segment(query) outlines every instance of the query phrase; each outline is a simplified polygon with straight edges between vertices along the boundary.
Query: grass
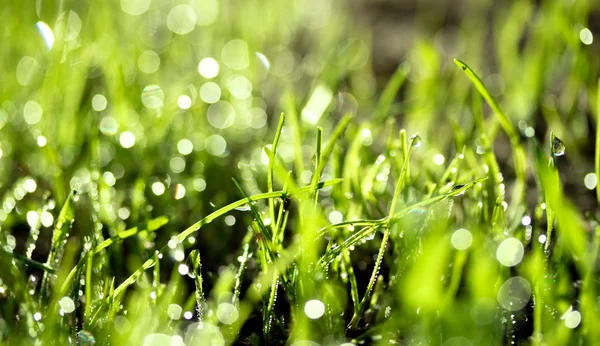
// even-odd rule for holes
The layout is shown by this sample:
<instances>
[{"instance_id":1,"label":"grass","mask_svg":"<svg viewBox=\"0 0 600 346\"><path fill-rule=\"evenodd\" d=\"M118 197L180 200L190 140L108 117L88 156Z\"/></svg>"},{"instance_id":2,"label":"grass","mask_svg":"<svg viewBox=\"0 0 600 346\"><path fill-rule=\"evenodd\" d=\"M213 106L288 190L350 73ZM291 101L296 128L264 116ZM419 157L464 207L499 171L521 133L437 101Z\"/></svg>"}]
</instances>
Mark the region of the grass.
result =
<instances>
[{"instance_id":1,"label":"grass","mask_svg":"<svg viewBox=\"0 0 600 346\"><path fill-rule=\"evenodd\" d=\"M598 16L591 2L494 5L469 0L466 13L450 26L437 16L446 9L414 9L416 33L410 42L397 42L402 49L388 75L376 75L379 33L371 37L344 2L248 1L237 3L205 0L182 3L169 1L45 2L32 9L18 2L0 8L5 46L0 58L0 344L74 344L213 345L510 344L541 345L596 344L600 338L598 260L600 237L597 178L600 173L598 47L584 29Z\"/></svg>"}]
</instances>

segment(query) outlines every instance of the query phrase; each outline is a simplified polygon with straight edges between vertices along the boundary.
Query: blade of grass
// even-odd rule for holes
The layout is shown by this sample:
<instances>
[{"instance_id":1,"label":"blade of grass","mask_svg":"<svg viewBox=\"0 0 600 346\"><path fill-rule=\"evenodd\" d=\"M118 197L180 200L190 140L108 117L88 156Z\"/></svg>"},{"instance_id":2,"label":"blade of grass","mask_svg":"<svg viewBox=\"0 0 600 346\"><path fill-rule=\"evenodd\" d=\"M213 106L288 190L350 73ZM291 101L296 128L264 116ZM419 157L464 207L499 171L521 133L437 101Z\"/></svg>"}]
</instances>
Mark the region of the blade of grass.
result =
<instances>
[{"instance_id":1,"label":"blade of grass","mask_svg":"<svg viewBox=\"0 0 600 346\"><path fill-rule=\"evenodd\" d=\"M74 221L74 196L75 192L72 191L67 198L62 208L56 221L52 237L51 247L46 264L48 266L56 268L59 266L62 254L68 233ZM44 300L48 291L50 283L50 277L46 271L43 276L40 292L40 301Z\"/></svg>"},{"instance_id":2,"label":"blade of grass","mask_svg":"<svg viewBox=\"0 0 600 346\"><path fill-rule=\"evenodd\" d=\"M403 63L398 66L396 70L386 85L378 101L376 108L379 114L379 117L383 118L388 116L389 109L393 102L400 89L404 83L408 74L410 70L408 64Z\"/></svg>"},{"instance_id":3,"label":"blade of grass","mask_svg":"<svg viewBox=\"0 0 600 346\"><path fill-rule=\"evenodd\" d=\"M509 138L513 151L513 156L515 168L516 178L511 208L514 210L524 202L525 192L526 166L527 158L518 133L514 126L506 114L502 110L494 98L489 92L481 80L472 70L468 65L458 59L454 59L455 64L462 69L482 96L487 102L497 116L501 126Z\"/></svg>"},{"instance_id":4,"label":"blade of grass","mask_svg":"<svg viewBox=\"0 0 600 346\"><path fill-rule=\"evenodd\" d=\"M283 191L278 191L274 192L258 194L250 197L239 200L221 208L192 225L185 230L178 234L175 238L180 243L203 226L211 222L217 218L239 207L253 202L259 200L278 197L281 198L288 194ZM145 261L140 267L115 289L114 296L118 297L146 270L154 265L155 261L154 257ZM102 311L103 311L111 297L107 297L95 312L90 322L90 326L94 324ZM312 191L312 186L305 186L305 187L294 189L289 192L290 195L305 193ZM321 188L339 183L343 179L333 179L317 184L317 188ZM164 253L168 248L167 244L160 249L160 253Z\"/></svg>"},{"instance_id":5,"label":"blade of grass","mask_svg":"<svg viewBox=\"0 0 600 346\"><path fill-rule=\"evenodd\" d=\"M354 313L349 325L349 328L354 329L357 327L373 288L378 276L384 253L389 239L391 226L390 223L395 212L397 203L402 189L409 164L413 146L421 139L415 135L412 139L406 155L404 161L396 186L392 201L391 201L387 219L384 225L384 233L373 271L370 278L366 291L362 299Z\"/></svg>"},{"instance_id":6,"label":"blade of grass","mask_svg":"<svg viewBox=\"0 0 600 346\"><path fill-rule=\"evenodd\" d=\"M202 268L200 254L199 250L192 250L189 257L192 266L192 270L194 274L195 291L196 303L196 308L198 316L198 321L201 322L203 321L204 311L206 301L203 289Z\"/></svg>"},{"instance_id":7,"label":"blade of grass","mask_svg":"<svg viewBox=\"0 0 600 346\"><path fill-rule=\"evenodd\" d=\"M285 120L285 114L281 113L278 125L271 149L269 163L268 174L267 178L268 192L273 192L273 171L275 162L275 158L280 136L282 131ZM276 225L275 218L274 203L273 199L268 199L269 209L269 215L271 222L272 233L276 233Z\"/></svg>"},{"instance_id":8,"label":"blade of grass","mask_svg":"<svg viewBox=\"0 0 600 346\"><path fill-rule=\"evenodd\" d=\"M153 232L168 223L169 219L165 216L161 216L139 226L134 227L125 231L123 231L97 245L95 248L88 252L87 256L93 256L111 245L115 243L144 231ZM76 271L83 267L86 262L86 256L79 261L79 263L69 272L61 287L61 293L65 294L75 275Z\"/></svg>"}]
</instances>

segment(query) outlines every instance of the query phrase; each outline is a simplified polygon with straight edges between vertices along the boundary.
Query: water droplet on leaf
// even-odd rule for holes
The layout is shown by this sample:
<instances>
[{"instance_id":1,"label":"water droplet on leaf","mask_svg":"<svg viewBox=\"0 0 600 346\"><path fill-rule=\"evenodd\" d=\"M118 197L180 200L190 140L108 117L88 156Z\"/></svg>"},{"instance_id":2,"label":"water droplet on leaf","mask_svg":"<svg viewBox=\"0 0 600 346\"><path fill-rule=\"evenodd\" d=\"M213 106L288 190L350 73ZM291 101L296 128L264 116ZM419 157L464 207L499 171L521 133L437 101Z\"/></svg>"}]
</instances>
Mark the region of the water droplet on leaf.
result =
<instances>
[{"instance_id":1,"label":"water droplet on leaf","mask_svg":"<svg viewBox=\"0 0 600 346\"><path fill-rule=\"evenodd\" d=\"M561 156L565 154L566 147L565 146L562 140L561 141L558 137L554 137L553 139L552 148L552 152L554 156Z\"/></svg>"}]
</instances>

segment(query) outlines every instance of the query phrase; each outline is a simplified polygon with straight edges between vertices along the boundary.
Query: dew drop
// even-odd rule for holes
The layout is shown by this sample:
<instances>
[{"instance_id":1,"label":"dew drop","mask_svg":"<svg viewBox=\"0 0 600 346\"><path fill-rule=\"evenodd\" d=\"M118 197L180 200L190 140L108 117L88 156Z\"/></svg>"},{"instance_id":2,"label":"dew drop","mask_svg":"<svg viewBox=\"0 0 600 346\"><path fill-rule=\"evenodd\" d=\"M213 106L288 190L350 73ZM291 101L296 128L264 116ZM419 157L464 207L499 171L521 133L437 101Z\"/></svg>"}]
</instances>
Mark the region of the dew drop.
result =
<instances>
[{"instance_id":1,"label":"dew drop","mask_svg":"<svg viewBox=\"0 0 600 346\"><path fill-rule=\"evenodd\" d=\"M413 147L416 148L421 146L422 145L422 141L419 135L417 134L413 134L415 135L411 136L411 142Z\"/></svg>"},{"instance_id":2,"label":"dew drop","mask_svg":"<svg viewBox=\"0 0 600 346\"><path fill-rule=\"evenodd\" d=\"M552 152L554 156L561 156L565 154L566 147L565 146L562 140L557 137L554 137L553 139L552 148Z\"/></svg>"}]
</instances>

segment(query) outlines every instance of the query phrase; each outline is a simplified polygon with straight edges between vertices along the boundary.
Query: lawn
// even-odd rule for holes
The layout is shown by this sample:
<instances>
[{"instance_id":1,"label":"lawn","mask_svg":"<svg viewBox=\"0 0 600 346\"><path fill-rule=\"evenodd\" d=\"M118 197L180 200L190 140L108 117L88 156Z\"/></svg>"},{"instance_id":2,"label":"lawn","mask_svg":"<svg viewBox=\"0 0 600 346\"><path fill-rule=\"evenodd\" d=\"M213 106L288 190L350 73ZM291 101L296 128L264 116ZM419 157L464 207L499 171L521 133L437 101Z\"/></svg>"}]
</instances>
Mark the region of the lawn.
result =
<instances>
[{"instance_id":1,"label":"lawn","mask_svg":"<svg viewBox=\"0 0 600 346\"><path fill-rule=\"evenodd\" d=\"M406 345L591 345L600 343L600 218L597 182L600 171L600 46L593 36L600 33L600 7L593 1L521 1L496 3L486 0L441 1L291 0L103 0L8 1L0 10L0 345L291 345L295 346Z\"/></svg>"}]
</instances>

